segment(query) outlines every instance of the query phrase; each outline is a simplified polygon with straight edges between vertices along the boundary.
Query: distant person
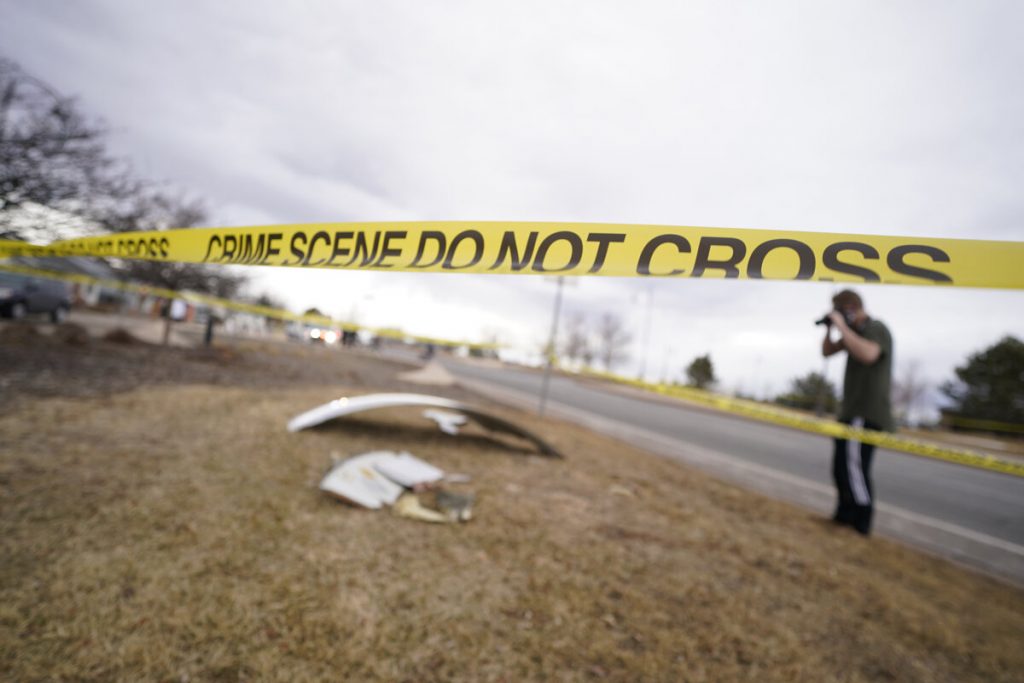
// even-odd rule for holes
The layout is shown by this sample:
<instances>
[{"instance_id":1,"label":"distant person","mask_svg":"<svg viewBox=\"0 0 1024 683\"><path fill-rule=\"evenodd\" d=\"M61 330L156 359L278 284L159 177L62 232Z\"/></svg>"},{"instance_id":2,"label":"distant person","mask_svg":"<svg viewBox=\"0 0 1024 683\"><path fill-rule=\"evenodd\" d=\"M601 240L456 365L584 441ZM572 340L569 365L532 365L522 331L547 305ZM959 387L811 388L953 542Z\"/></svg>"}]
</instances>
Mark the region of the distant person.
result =
<instances>
[{"instance_id":1,"label":"distant person","mask_svg":"<svg viewBox=\"0 0 1024 683\"><path fill-rule=\"evenodd\" d=\"M890 394L892 360L892 340L889 330L881 321L871 318L865 311L860 296L851 290L844 290L833 297L833 310L819 322L827 325L822 347L823 355L827 357L842 351L848 353L843 386L843 394L839 421L852 426L884 431L893 431L894 427L891 413ZM851 526L864 536L870 534L874 505L874 492L870 475L874 446L853 440L835 439L832 471L839 500L832 520L839 524ZM838 340L832 341L833 327L839 334Z\"/></svg>"},{"instance_id":2,"label":"distant person","mask_svg":"<svg viewBox=\"0 0 1024 683\"><path fill-rule=\"evenodd\" d=\"M174 299L170 304L168 311L168 317L175 322L180 322L186 319L188 311L188 305L183 299Z\"/></svg>"}]
</instances>

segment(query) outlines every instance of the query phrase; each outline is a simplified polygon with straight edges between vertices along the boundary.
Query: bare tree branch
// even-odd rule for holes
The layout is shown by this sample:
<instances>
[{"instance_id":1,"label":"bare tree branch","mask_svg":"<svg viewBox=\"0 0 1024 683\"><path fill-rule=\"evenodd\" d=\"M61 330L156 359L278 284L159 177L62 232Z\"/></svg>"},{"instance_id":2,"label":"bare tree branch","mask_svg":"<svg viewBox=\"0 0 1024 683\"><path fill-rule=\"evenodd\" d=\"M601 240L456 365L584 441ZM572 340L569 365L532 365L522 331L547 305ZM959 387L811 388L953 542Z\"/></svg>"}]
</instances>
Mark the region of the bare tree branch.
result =
<instances>
[{"instance_id":1,"label":"bare tree branch","mask_svg":"<svg viewBox=\"0 0 1024 683\"><path fill-rule=\"evenodd\" d=\"M900 376L894 379L892 386L891 400L897 419L902 423L906 424L913 419L916 407L930 386L921 375L921 366L919 361L913 360L903 366Z\"/></svg>"},{"instance_id":2,"label":"bare tree branch","mask_svg":"<svg viewBox=\"0 0 1024 683\"><path fill-rule=\"evenodd\" d=\"M0 57L0 238L25 239L27 214L33 237L52 240L67 236L76 227L79 233L102 230L119 232L189 227L206 222L206 210L200 201L160 189L134 178L126 163L111 156L106 149L106 128L82 114L75 100L62 95L9 60ZM188 289L224 296L234 296L245 279L216 266L138 261L115 262L118 268L134 279L170 289ZM36 213L46 218L34 220Z\"/></svg>"},{"instance_id":3,"label":"bare tree branch","mask_svg":"<svg viewBox=\"0 0 1024 683\"><path fill-rule=\"evenodd\" d=\"M105 128L81 114L74 99L59 95L49 86L28 74L12 61L0 57L0 215L31 203L77 214L88 214L94 199L121 196L125 166L108 154L103 140Z\"/></svg>"},{"instance_id":4,"label":"bare tree branch","mask_svg":"<svg viewBox=\"0 0 1024 683\"><path fill-rule=\"evenodd\" d=\"M565 338L562 353L564 357L573 362L581 361L588 364L592 361L593 355L591 347L590 335L585 316L581 313L574 313L567 317L565 329Z\"/></svg>"},{"instance_id":5,"label":"bare tree branch","mask_svg":"<svg viewBox=\"0 0 1024 683\"><path fill-rule=\"evenodd\" d=\"M206 209L200 200L153 190L139 188L130 200L111 207L103 216L103 224L113 232L140 230L152 231L173 228L191 227L205 223L207 219ZM233 274L222 266L169 262L126 260L118 264L118 268L136 280L171 289L185 289L209 293L222 297L233 297L245 282L244 276Z\"/></svg>"},{"instance_id":6,"label":"bare tree branch","mask_svg":"<svg viewBox=\"0 0 1024 683\"><path fill-rule=\"evenodd\" d=\"M611 371L614 367L625 361L629 356L627 349L632 339L632 335L627 331L621 318L615 314L605 313L600 319L597 330L597 356L607 371Z\"/></svg>"}]
</instances>

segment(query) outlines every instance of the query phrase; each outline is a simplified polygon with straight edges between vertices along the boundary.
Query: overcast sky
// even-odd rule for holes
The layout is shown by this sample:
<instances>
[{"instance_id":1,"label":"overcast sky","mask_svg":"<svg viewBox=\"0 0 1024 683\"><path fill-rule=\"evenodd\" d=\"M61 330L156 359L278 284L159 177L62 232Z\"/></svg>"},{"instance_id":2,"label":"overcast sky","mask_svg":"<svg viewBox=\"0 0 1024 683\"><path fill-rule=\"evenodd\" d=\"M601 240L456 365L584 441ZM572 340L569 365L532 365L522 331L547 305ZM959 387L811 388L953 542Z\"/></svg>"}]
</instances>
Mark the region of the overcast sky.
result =
<instances>
[{"instance_id":1,"label":"overcast sky","mask_svg":"<svg viewBox=\"0 0 1024 683\"><path fill-rule=\"evenodd\" d=\"M1024 5L1017 2L535 2L176 2L0 1L0 51L68 94L113 128L112 144L147 177L165 180L207 200L214 225L410 219L587 221L771 228L1024 241L1024 40ZM676 376L694 355L710 351L724 388L779 393L794 375L821 368L819 331L810 323L828 309L831 287L817 283L589 278L566 289L566 310L596 317L606 311L620 314L634 327L633 360L623 370L636 374L646 354L648 377ZM257 288L274 292L298 310L311 306L370 325L397 325L419 334L476 339L488 331L520 349L535 349L547 333L555 285L535 277L253 270ZM894 331L897 376L911 360L936 384L968 355L1009 333L1024 336L1024 293L983 290L862 286L868 310ZM838 380L843 361L832 360L828 374ZM649 341L645 333L648 305L653 314Z\"/></svg>"}]
</instances>

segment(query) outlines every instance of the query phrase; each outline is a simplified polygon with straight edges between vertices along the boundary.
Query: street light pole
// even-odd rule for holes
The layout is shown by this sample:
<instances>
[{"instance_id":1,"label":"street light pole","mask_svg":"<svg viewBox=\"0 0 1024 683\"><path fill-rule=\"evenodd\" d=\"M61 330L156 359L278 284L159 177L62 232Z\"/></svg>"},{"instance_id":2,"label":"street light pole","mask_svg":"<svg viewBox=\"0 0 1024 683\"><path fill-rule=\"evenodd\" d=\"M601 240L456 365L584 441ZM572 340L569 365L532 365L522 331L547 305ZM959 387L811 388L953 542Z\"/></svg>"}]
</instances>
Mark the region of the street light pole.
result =
<instances>
[{"instance_id":1,"label":"street light pole","mask_svg":"<svg viewBox=\"0 0 1024 683\"><path fill-rule=\"evenodd\" d=\"M538 408L538 416L543 417L545 410L555 350L555 346L561 307L564 282L564 276L557 276L557 287L550 336L545 349L546 361L544 369Z\"/></svg>"},{"instance_id":2,"label":"street light pole","mask_svg":"<svg viewBox=\"0 0 1024 683\"><path fill-rule=\"evenodd\" d=\"M644 333L644 345L641 366L637 380L643 381L646 373L649 352L651 333L652 315L654 291L653 284L648 284L647 298L646 317Z\"/></svg>"},{"instance_id":3,"label":"street light pole","mask_svg":"<svg viewBox=\"0 0 1024 683\"><path fill-rule=\"evenodd\" d=\"M672 346L668 346L664 348L660 382L663 384L668 384L668 366L674 350Z\"/></svg>"}]
</instances>

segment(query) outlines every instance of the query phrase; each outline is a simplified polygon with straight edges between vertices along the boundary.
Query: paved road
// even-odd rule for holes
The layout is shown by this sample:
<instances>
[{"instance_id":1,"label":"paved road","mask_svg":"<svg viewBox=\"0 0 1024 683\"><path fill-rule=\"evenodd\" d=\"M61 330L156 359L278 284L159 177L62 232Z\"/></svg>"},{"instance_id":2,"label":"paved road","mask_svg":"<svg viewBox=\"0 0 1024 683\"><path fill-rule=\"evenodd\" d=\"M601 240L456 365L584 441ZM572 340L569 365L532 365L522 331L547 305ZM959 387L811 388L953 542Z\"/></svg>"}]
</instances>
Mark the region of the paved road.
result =
<instances>
[{"instance_id":1,"label":"paved road","mask_svg":"<svg viewBox=\"0 0 1024 683\"><path fill-rule=\"evenodd\" d=\"M690 407L684 404L560 376L552 376L550 391L552 411L595 427L609 426L606 433L629 437L632 433L648 435L665 455L695 453L721 457L738 476L732 477L763 491L822 509L831 505L830 440L824 437ZM876 452L873 474L879 508L876 517L878 530L916 543L949 556L1024 582L1024 479L881 449ZM538 372L444 360L447 369L459 378L504 390L508 396L517 396L522 403L538 393L541 377ZM775 486L763 486L765 479L774 479ZM801 497L800 490L814 495Z\"/></svg>"}]
</instances>

